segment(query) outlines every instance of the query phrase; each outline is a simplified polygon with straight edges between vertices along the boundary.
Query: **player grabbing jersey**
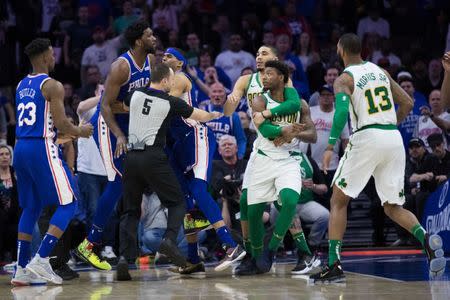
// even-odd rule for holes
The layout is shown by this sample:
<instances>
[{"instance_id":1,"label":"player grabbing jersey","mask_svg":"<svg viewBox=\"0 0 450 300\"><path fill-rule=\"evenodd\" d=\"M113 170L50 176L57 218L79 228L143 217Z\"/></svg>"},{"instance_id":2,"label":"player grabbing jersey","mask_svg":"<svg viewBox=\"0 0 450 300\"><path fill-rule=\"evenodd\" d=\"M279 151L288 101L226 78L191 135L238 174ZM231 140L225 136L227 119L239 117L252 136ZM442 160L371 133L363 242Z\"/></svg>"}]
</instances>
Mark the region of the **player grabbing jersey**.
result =
<instances>
[{"instance_id":1,"label":"player grabbing jersey","mask_svg":"<svg viewBox=\"0 0 450 300\"><path fill-rule=\"evenodd\" d=\"M95 268L102 270L110 270L112 266L107 262L102 260L92 251L94 244L100 244L104 227L116 204L122 195L121 177L123 154L126 150L126 137L128 130L129 114L123 108L123 102L130 91L148 85L150 78L151 65L149 52L153 51L156 40L148 24L143 21L138 21L127 28L124 34L130 46L129 50L117 58L113 63L105 83L105 89L96 112L90 121L94 126L94 138L99 148L109 181L98 201L93 223L87 237L76 249L77 255Z\"/></svg>"},{"instance_id":2,"label":"player grabbing jersey","mask_svg":"<svg viewBox=\"0 0 450 300\"><path fill-rule=\"evenodd\" d=\"M25 51L31 62L34 71L19 82L16 93L16 112L17 118L16 133L17 141L14 151L14 159L13 163L17 176L19 200L22 212L18 228L17 263L11 284L19 286L41 283L48 281L58 284L62 283L61 277L54 273L49 263L49 255L70 222L76 210L76 204L75 185L73 176L62 156L61 149L55 144L56 130L73 137L88 137L92 135L93 127L89 124L78 127L73 125L65 115L64 104L64 89L63 84L47 76L55 67L55 59L53 50L48 39L36 39L26 46ZM43 239L36 255L30 262L32 232L43 208L48 205L59 205L51 219L49 228Z\"/></svg>"},{"instance_id":3,"label":"player grabbing jersey","mask_svg":"<svg viewBox=\"0 0 450 300\"><path fill-rule=\"evenodd\" d=\"M216 146L215 137L206 125L190 119L176 118L171 123L170 134L174 144L168 150L171 163L184 191L188 213L194 207L193 199L214 228L226 251L225 257L215 269L219 271L228 267L234 262L242 259L246 253L242 247L235 242L224 222L219 208L217 204L208 192L208 182L211 175L212 161ZM181 51L175 48L167 48L163 58L163 63L171 67L175 72L175 83L170 92L171 95L182 99L195 108L196 102L191 95L192 84L188 76L183 70L186 65L186 61ZM204 272L204 267L198 255L198 246L197 233L187 235L188 247L188 258L191 264L188 268L181 268L177 270L180 274Z\"/></svg>"},{"instance_id":4,"label":"player grabbing jersey","mask_svg":"<svg viewBox=\"0 0 450 300\"><path fill-rule=\"evenodd\" d=\"M346 68L341 76L337 78L334 84L334 90L336 94L336 108L329 140L323 159L323 170L327 170L333 153L332 150L346 123L349 110L353 133L333 179L333 192L331 200L331 211L329 223L329 253L328 264L321 272L310 276L313 282L337 282L346 280L340 262L340 251L346 226L347 206L350 199L357 197L372 175L375 180L376 189L386 214L394 221L414 235L424 247L429 260L431 276L443 273L446 263L443 253L441 238L437 235L428 235L412 213L402 207L405 201L404 185L405 155L402 139L397 126L407 115L413 107L413 101L391 77L389 73L372 63L361 60L361 42L357 35L349 33L342 36L337 45L338 54L343 60ZM394 101L399 107L395 112Z\"/></svg>"}]
</instances>

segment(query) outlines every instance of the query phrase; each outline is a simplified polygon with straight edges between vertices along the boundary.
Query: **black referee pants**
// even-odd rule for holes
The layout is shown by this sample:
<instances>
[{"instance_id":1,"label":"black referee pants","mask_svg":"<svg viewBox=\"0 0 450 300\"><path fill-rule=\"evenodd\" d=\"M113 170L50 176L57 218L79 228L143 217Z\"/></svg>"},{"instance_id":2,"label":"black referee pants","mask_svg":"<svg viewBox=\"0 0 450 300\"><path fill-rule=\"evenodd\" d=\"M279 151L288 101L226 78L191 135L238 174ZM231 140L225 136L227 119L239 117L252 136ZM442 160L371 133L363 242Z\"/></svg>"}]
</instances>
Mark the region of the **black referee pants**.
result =
<instances>
[{"instance_id":1,"label":"black referee pants","mask_svg":"<svg viewBox=\"0 0 450 300\"><path fill-rule=\"evenodd\" d=\"M140 214L140 208L143 194L146 188L150 188L159 197L161 204L168 208L168 215L167 228L164 237L171 239L176 245L176 240L179 230L182 225L185 212L185 204L184 197L177 179L162 148L148 146L142 151L131 151L127 153L124 163L124 168L122 181L123 185L123 200L122 213L120 219L120 232L119 236L120 240L119 249L120 255L125 257L129 261L134 261L138 255L137 242L137 231Z\"/></svg>"}]
</instances>

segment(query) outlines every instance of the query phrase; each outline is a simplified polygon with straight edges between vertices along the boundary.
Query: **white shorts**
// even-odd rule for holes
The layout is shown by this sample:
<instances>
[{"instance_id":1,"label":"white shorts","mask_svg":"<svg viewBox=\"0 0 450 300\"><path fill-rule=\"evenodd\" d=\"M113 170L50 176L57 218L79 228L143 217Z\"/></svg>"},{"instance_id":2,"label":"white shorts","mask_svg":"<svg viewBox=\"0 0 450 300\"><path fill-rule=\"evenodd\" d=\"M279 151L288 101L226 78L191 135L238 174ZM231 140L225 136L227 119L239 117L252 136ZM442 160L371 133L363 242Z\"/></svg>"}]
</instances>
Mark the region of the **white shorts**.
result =
<instances>
[{"instance_id":1,"label":"white shorts","mask_svg":"<svg viewBox=\"0 0 450 300\"><path fill-rule=\"evenodd\" d=\"M249 159L247 163L243 178L242 190L243 189L247 189L251 172L252 172L252 168L254 160L257 154L256 155L256 151L252 151L250 155Z\"/></svg>"},{"instance_id":2,"label":"white shorts","mask_svg":"<svg viewBox=\"0 0 450 300\"><path fill-rule=\"evenodd\" d=\"M251 165L251 171L247 176L247 197L248 205L271 202L277 200L279 194L282 189L288 188L293 190L300 194L301 190L301 174L299 162L291 157L284 159L275 160L262 154L255 153Z\"/></svg>"},{"instance_id":3,"label":"white shorts","mask_svg":"<svg viewBox=\"0 0 450 300\"><path fill-rule=\"evenodd\" d=\"M343 157L341 159L332 182L349 197L356 198L366 185L372 175L375 180L376 189L382 204L386 203L402 205L405 201L404 190L405 158L405 152L401 136L398 130L387 130L371 128L357 132L351 136Z\"/></svg>"}]
</instances>

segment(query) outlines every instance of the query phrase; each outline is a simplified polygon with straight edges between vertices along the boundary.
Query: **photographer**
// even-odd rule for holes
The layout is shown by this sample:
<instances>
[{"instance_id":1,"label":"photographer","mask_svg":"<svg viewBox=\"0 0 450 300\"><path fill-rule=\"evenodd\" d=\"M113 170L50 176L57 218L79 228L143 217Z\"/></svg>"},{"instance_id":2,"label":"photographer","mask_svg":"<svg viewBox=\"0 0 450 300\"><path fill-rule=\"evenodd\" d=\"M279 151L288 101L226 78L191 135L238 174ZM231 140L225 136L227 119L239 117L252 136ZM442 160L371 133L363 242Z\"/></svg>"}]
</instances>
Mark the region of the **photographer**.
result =
<instances>
[{"instance_id":1,"label":"photographer","mask_svg":"<svg viewBox=\"0 0 450 300\"><path fill-rule=\"evenodd\" d=\"M220 200L219 201L222 205L222 216L227 226L235 231L240 232L240 224L239 211L240 213L239 200L241 195L242 179L247 164L247 160L240 160L237 156L237 143L235 137L228 135L222 135L219 141L219 152L222 157L222 160L217 160L213 162L213 174L211 183L213 192L213 197Z\"/></svg>"}]
</instances>

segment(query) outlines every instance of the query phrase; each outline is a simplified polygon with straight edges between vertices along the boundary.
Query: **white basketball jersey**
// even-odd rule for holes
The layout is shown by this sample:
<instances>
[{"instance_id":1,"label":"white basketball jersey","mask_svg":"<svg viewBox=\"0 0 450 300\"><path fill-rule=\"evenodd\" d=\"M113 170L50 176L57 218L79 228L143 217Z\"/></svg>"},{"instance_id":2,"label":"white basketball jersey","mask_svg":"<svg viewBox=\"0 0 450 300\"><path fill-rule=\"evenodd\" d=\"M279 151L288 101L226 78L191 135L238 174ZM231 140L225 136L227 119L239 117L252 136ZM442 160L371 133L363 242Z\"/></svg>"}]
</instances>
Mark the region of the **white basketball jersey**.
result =
<instances>
[{"instance_id":1,"label":"white basketball jersey","mask_svg":"<svg viewBox=\"0 0 450 300\"><path fill-rule=\"evenodd\" d=\"M393 98L389 79L380 67L370 62L365 62L361 64L348 66L344 71L352 76L354 81L354 90L351 96L350 109L351 125L354 132L365 126L377 124L384 125L396 125L397 121Z\"/></svg>"},{"instance_id":2,"label":"white basketball jersey","mask_svg":"<svg viewBox=\"0 0 450 300\"><path fill-rule=\"evenodd\" d=\"M298 139L294 138L290 143L284 144L281 146L277 146L270 140L262 136L258 129L257 134L257 138L255 141L255 148L263 153L269 157L273 159L282 159L290 157L290 151L298 149L300 143ZM300 110L295 113L287 115L279 116L273 116L271 119L271 123L275 125L279 125L281 127L287 126L296 123L300 123ZM269 92L267 92L262 95L266 101L266 108L269 109L273 108L281 104L272 98L271 97Z\"/></svg>"},{"instance_id":3,"label":"white basketball jersey","mask_svg":"<svg viewBox=\"0 0 450 300\"><path fill-rule=\"evenodd\" d=\"M251 73L246 93L247 104L250 112L251 112L252 104L253 99L258 96L262 94L263 90L263 86L260 79L259 72L257 72L252 74Z\"/></svg>"}]
</instances>

